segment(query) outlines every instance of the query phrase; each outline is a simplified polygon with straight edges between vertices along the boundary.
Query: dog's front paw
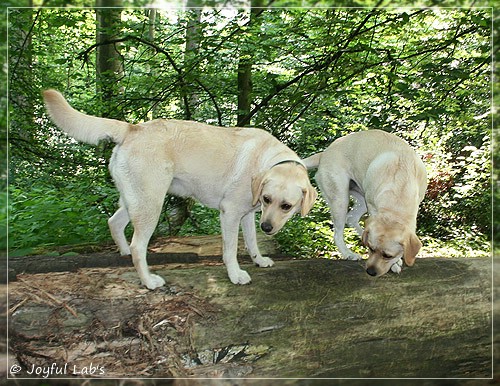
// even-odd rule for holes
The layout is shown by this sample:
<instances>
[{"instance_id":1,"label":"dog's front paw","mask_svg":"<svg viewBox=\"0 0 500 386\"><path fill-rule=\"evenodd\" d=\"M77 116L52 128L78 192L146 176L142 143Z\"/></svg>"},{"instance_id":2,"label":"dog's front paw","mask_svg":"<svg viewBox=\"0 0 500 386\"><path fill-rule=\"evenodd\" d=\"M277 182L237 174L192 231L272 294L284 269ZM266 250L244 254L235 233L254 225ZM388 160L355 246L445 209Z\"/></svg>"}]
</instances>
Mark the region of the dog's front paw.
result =
<instances>
[{"instance_id":1,"label":"dog's front paw","mask_svg":"<svg viewBox=\"0 0 500 386\"><path fill-rule=\"evenodd\" d=\"M239 269L232 272L228 272L229 276L230 279L233 284L238 284L242 285L247 284L251 282L251 277L246 271Z\"/></svg>"},{"instance_id":2,"label":"dog's front paw","mask_svg":"<svg viewBox=\"0 0 500 386\"><path fill-rule=\"evenodd\" d=\"M165 285L165 280L161 277L155 274L151 274L143 281L143 285L145 285L148 289L153 290L157 288L161 287Z\"/></svg>"},{"instance_id":3,"label":"dog's front paw","mask_svg":"<svg viewBox=\"0 0 500 386\"><path fill-rule=\"evenodd\" d=\"M391 271L397 274L400 274L401 270L402 272L402 267L403 263L402 259L399 259L398 261L391 266Z\"/></svg>"},{"instance_id":4,"label":"dog's front paw","mask_svg":"<svg viewBox=\"0 0 500 386\"><path fill-rule=\"evenodd\" d=\"M262 256L258 256L253 260L256 265L260 267L270 267L274 266L274 261L268 257Z\"/></svg>"}]
</instances>

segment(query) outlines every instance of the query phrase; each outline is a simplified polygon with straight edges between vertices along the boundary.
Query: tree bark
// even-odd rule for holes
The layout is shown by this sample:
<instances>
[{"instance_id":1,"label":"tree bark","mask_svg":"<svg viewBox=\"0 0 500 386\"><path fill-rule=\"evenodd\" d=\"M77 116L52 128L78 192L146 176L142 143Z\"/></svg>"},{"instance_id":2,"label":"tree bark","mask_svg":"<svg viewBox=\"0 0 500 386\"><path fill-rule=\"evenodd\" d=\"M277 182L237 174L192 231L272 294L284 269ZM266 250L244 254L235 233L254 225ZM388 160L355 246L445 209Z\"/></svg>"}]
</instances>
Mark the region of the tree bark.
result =
<instances>
[{"instance_id":1,"label":"tree bark","mask_svg":"<svg viewBox=\"0 0 500 386\"><path fill-rule=\"evenodd\" d=\"M188 0L186 6L188 14L188 21L186 27L184 61L184 70L182 71L181 92L181 104L184 108L184 119L191 120L195 118L193 114L197 107L199 102L199 96L193 84L195 82L189 82L189 79L196 79L198 75L198 66L197 62L199 55L199 49L202 35L201 20L201 7L204 3L199 0ZM168 235L177 235L181 229L183 225L188 219L195 201L191 198L169 197L165 206L164 216L164 220L161 225L167 228Z\"/></svg>"},{"instance_id":2,"label":"tree bark","mask_svg":"<svg viewBox=\"0 0 500 386\"><path fill-rule=\"evenodd\" d=\"M25 147L28 155L34 141L34 131L25 129L32 126L35 115L33 104L33 99L29 92L29 88L25 86L34 84L33 77L32 30L39 15L39 11L35 14L35 9L13 9L9 11L9 17L22 20L23 28L16 29L9 32L10 48L11 49L9 61L9 91L10 107L23 112L22 114L11 114L9 121L9 143L14 143L20 147ZM33 7L33 1L30 0L28 6Z\"/></svg>"},{"instance_id":3,"label":"tree bark","mask_svg":"<svg viewBox=\"0 0 500 386\"><path fill-rule=\"evenodd\" d=\"M199 71L198 67L199 50L203 31L201 25L201 7L204 3L199 0L187 0L186 6L188 14L188 20L186 28L184 62L184 73L188 79L192 77L197 79ZM186 82L182 91L182 96L185 114L185 119L189 120L193 120L193 114L199 102L199 97L198 92L194 89L189 82Z\"/></svg>"},{"instance_id":4,"label":"tree bark","mask_svg":"<svg viewBox=\"0 0 500 386\"><path fill-rule=\"evenodd\" d=\"M147 10L149 18L148 40L154 45L156 33L156 28L155 30L158 15L156 9L152 8ZM151 119L155 119L159 117L158 110L158 105L156 102L151 109ZM157 70L153 67L148 65L149 70L154 78L156 79L157 75ZM152 91L151 99L154 100L154 92Z\"/></svg>"},{"instance_id":5,"label":"tree bark","mask_svg":"<svg viewBox=\"0 0 500 386\"><path fill-rule=\"evenodd\" d=\"M97 22L96 41L97 45L96 54L96 61L97 91L101 98L101 116L110 118L123 119L123 115L110 105L110 101L116 99L116 94L120 91L119 84L123 74L123 65L121 59L119 43L108 43L119 35L121 28L121 12L122 0L96 0L96 16Z\"/></svg>"},{"instance_id":6,"label":"tree bark","mask_svg":"<svg viewBox=\"0 0 500 386\"><path fill-rule=\"evenodd\" d=\"M238 74L237 78L238 94L237 126L246 126L250 124L250 114L252 98L252 67L254 60L252 51L246 48L241 50L238 66ZM258 16L262 10L264 4L264 0L252 0L251 3L250 19L247 28L251 28L256 22Z\"/></svg>"}]
</instances>

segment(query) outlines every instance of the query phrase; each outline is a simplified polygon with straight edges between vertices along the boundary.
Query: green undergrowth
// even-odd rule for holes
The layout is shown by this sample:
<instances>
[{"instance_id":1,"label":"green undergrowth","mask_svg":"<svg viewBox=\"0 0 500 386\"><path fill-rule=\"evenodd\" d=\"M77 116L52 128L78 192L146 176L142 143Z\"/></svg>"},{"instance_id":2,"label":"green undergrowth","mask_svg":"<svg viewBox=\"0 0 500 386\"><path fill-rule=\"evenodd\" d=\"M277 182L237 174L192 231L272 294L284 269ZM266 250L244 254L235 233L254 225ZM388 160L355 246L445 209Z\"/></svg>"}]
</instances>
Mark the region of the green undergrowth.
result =
<instances>
[{"instance_id":1,"label":"green undergrowth","mask_svg":"<svg viewBox=\"0 0 500 386\"><path fill-rule=\"evenodd\" d=\"M109 246L113 244L106 221L116 208L117 196L112 187L78 186L74 185L60 189L38 186L27 190L14 187L10 187L8 205L6 194L0 195L1 203L0 219L9 219L8 226L0 229L2 235L1 242L4 249L8 246L10 256L36 254L41 253L59 255L70 252L93 251L98 250L99 246ZM282 254L297 258L339 258L340 254L334 244L332 226L328 208L323 200L319 199L307 217L294 216L274 238L278 244ZM486 257L491 255L491 243L487 237L474 229L454 228L446 237L438 237L427 229L419 229L418 233L424 245L420 253L421 256L451 257ZM219 212L196 203L189 218L179 232L179 236L220 234ZM346 229L345 236L347 245L354 251L362 255L367 253L356 232L351 229ZM130 238L133 230L130 224L125 233ZM167 236L157 231L153 237ZM255 226L258 226L258 214Z\"/></svg>"}]
</instances>

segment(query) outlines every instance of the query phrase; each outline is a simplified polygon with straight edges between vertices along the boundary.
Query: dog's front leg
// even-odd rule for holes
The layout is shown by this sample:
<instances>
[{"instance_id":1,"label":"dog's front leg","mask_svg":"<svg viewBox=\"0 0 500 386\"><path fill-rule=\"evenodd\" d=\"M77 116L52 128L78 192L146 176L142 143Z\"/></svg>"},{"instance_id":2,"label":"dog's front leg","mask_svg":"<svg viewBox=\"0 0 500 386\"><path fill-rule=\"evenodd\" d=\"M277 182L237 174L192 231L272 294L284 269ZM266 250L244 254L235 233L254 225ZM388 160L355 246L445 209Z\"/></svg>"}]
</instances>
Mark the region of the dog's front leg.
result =
<instances>
[{"instance_id":1,"label":"dog's front leg","mask_svg":"<svg viewBox=\"0 0 500 386\"><path fill-rule=\"evenodd\" d=\"M221 208L220 215L223 244L223 260L226 266L229 278L233 284L246 284L250 283L251 279L250 275L245 271L240 268L237 259L237 250L239 226L242 216L231 209L227 210Z\"/></svg>"},{"instance_id":2,"label":"dog's front leg","mask_svg":"<svg viewBox=\"0 0 500 386\"><path fill-rule=\"evenodd\" d=\"M242 226L243 234L245 241L246 247L253 261L257 266L262 267L270 267L274 265L273 260L268 257L262 256L259 250L256 237L255 220L255 212L252 211L244 216L243 217L241 222Z\"/></svg>"}]
</instances>

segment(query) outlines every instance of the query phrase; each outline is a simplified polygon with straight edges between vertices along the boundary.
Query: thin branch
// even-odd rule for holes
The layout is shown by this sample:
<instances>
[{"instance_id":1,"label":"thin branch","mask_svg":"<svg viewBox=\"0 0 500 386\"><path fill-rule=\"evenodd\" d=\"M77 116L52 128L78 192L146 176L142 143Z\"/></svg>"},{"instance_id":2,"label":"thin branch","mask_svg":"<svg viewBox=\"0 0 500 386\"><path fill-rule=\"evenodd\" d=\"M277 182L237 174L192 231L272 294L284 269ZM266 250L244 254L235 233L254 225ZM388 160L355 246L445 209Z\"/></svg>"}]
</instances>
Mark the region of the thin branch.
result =
<instances>
[{"instance_id":1,"label":"thin branch","mask_svg":"<svg viewBox=\"0 0 500 386\"><path fill-rule=\"evenodd\" d=\"M333 54L328 56L324 61L311 66L304 71L303 72L287 82L277 85L272 92L262 99L250 112L248 115L241 119L241 123L245 124L249 122L254 115L262 108L268 105L271 100L284 90L294 84L300 81L309 74L326 69L337 62L344 53L347 52L347 48L354 38L359 34L361 30L366 24L376 13L377 8L384 0L380 0L374 8L368 14L363 20L349 35L346 39L342 47Z\"/></svg>"},{"instance_id":2,"label":"thin branch","mask_svg":"<svg viewBox=\"0 0 500 386\"><path fill-rule=\"evenodd\" d=\"M176 72L181 75L182 71L176 64L169 52L166 50L148 40L136 36L130 35L123 36L125 37L115 39L111 39L96 43L90 46L79 54L78 58L87 62L90 52L99 46L112 44L121 43L132 40L139 42L152 48L158 52L162 53L167 59Z\"/></svg>"},{"instance_id":3,"label":"thin branch","mask_svg":"<svg viewBox=\"0 0 500 386\"><path fill-rule=\"evenodd\" d=\"M141 43L152 48L165 56L172 67L178 73L178 78L176 82L180 83L181 87L184 86L184 79L187 73L192 70L194 66L184 72L177 64L169 52L161 47L148 40L132 35L127 35L121 38L108 40L94 44L89 47L78 55L78 58L88 62L88 57L91 51L101 45L121 43L126 41L133 40ZM214 95L203 82L196 78L194 80L208 95L214 105L217 112L219 124L222 125L222 113Z\"/></svg>"}]
</instances>

